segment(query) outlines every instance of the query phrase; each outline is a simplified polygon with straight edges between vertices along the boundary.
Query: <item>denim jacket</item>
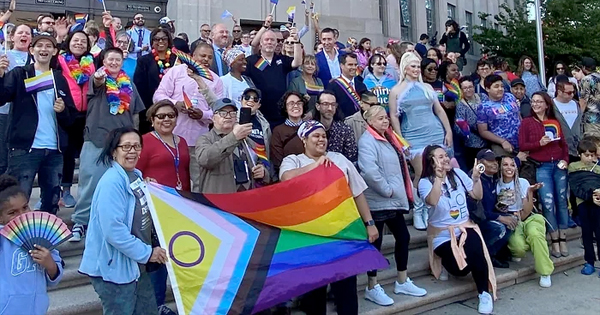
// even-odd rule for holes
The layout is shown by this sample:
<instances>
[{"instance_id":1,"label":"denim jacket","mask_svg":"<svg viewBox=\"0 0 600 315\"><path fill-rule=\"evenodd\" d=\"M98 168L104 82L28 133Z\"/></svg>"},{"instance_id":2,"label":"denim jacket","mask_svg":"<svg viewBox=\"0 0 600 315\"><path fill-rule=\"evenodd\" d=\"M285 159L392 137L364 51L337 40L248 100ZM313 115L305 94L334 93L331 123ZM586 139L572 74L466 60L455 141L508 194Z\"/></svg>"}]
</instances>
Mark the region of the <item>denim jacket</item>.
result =
<instances>
[{"instance_id":1,"label":"denim jacket","mask_svg":"<svg viewBox=\"0 0 600 315\"><path fill-rule=\"evenodd\" d=\"M125 170L118 163L113 162L111 167L103 175L98 184L93 195L90 218L83 256L79 272L92 277L100 277L105 281L117 284L126 284L136 281L140 276L139 264L147 264L152 252L152 247L144 243L131 233L136 202L136 198L130 186L130 180ZM146 185L142 183L142 189L148 199L150 195ZM135 173L142 178L141 172L136 169Z\"/></svg>"}]
</instances>

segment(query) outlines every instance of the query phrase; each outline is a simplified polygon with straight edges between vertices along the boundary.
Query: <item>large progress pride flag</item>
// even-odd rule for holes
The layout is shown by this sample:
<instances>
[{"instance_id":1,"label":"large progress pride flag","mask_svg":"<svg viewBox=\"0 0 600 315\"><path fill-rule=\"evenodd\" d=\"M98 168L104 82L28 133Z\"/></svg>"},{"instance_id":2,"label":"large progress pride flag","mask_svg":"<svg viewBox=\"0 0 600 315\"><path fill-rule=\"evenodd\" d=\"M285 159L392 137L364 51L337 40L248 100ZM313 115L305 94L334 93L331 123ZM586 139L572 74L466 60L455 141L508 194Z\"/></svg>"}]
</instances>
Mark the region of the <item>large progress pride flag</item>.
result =
<instances>
[{"instance_id":1,"label":"large progress pride flag","mask_svg":"<svg viewBox=\"0 0 600 315\"><path fill-rule=\"evenodd\" d=\"M367 240L367 234L344 175L339 168L322 166L293 180L249 191L232 194L193 194L158 185L150 185L152 218L161 244L169 256L168 270L178 310L182 314L249 314L261 311L332 282L368 271L387 267L387 261Z\"/></svg>"}]
</instances>

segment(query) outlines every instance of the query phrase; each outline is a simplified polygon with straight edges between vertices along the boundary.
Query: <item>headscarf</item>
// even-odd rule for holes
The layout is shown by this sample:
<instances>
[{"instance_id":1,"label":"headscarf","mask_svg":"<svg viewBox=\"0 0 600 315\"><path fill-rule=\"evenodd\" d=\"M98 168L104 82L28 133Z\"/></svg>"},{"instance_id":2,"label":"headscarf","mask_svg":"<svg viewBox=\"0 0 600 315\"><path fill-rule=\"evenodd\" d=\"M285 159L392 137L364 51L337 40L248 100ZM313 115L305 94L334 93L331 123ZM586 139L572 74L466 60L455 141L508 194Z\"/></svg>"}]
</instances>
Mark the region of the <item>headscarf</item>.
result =
<instances>
[{"instance_id":1,"label":"headscarf","mask_svg":"<svg viewBox=\"0 0 600 315\"><path fill-rule=\"evenodd\" d=\"M414 52L406 52L402 57L400 62L399 69L400 78L399 82L400 82L404 81L406 77L405 68L412 62L416 62L420 65L421 61ZM424 83L423 82L421 74L419 74L418 82L419 80L419 82Z\"/></svg>"},{"instance_id":2,"label":"headscarf","mask_svg":"<svg viewBox=\"0 0 600 315\"><path fill-rule=\"evenodd\" d=\"M228 49L223 55L223 59L230 68L231 66L235 60L239 55L245 55L244 51L243 51L238 48L234 47L235 48Z\"/></svg>"},{"instance_id":3,"label":"headscarf","mask_svg":"<svg viewBox=\"0 0 600 315\"><path fill-rule=\"evenodd\" d=\"M299 128L297 132L298 137L301 139L306 139L311 133L320 128L325 129L324 125L317 121L313 120L309 120L309 121L304 122Z\"/></svg>"}]
</instances>

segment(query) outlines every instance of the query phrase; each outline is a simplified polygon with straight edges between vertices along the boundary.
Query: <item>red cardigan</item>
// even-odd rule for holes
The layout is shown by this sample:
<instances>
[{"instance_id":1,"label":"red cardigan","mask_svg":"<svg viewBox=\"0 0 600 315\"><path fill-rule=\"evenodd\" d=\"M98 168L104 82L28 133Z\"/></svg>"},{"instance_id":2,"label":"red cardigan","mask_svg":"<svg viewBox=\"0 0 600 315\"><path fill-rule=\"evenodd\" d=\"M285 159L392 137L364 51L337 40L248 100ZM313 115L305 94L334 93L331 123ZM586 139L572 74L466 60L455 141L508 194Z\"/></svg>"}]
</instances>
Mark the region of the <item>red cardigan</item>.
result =
<instances>
[{"instance_id":1,"label":"red cardigan","mask_svg":"<svg viewBox=\"0 0 600 315\"><path fill-rule=\"evenodd\" d=\"M521 123L519 131L519 151L529 152L529 156L533 159L540 162L547 162L563 160L567 162L569 157L567 144L560 127L560 123L554 119L549 119L543 122L543 123L536 118L532 117L526 117ZM545 136L546 128L549 130L554 130L560 139L560 140L553 141L544 146L540 146L540 139Z\"/></svg>"}]
</instances>

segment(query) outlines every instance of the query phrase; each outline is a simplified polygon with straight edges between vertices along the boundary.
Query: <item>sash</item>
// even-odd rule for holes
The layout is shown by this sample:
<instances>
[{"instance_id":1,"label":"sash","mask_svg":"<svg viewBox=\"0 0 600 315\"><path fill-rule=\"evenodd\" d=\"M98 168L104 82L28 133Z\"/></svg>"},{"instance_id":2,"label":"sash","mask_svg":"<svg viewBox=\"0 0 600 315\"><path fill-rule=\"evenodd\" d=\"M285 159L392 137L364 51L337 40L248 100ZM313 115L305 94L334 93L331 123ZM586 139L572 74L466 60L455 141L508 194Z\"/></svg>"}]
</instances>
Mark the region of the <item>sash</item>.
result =
<instances>
[{"instance_id":1,"label":"sash","mask_svg":"<svg viewBox=\"0 0 600 315\"><path fill-rule=\"evenodd\" d=\"M348 96L353 102L355 107L355 109L359 110L361 109L360 104L360 99L356 91L352 85L344 78L340 76L334 80L345 92Z\"/></svg>"}]
</instances>

